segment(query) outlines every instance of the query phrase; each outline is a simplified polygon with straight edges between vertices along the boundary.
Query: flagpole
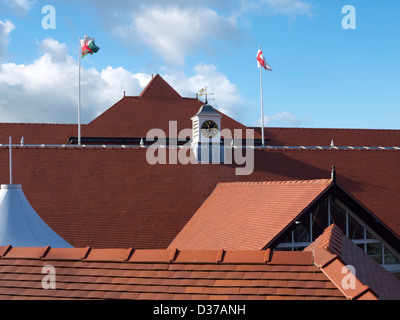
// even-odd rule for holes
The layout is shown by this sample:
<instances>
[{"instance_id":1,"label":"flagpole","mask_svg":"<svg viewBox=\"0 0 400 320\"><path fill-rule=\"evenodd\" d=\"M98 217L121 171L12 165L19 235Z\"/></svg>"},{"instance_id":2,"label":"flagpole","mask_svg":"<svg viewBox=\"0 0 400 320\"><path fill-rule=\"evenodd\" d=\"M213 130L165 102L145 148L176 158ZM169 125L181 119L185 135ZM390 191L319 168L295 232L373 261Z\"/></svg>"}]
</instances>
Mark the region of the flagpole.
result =
<instances>
[{"instance_id":1,"label":"flagpole","mask_svg":"<svg viewBox=\"0 0 400 320\"><path fill-rule=\"evenodd\" d=\"M10 180L10 184L13 184L12 179L12 138L13 137L9 136L9 170Z\"/></svg>"},{"instance_id":2,"label":"flagpole","mask_svg":"<svg viewBox=\"0 0 400 320\"><path fill-rule=\"evenodd\" d=\"M260 86L261 104L261 127L262 141L262 145L263 147L265 143L264 138L264 121L263 104L263 94L262 77L262 69L260 65Z\"/></svg>"},{"instance_id":3,"label":"flagpole","mask_svg":"<svg viewBox=\"0 0 400 320\"><path fill-rule=\"evenodd\" d=\"M82 53L81 38L79 38L79 75L78 94L78 145L81 145L81 61Z\"/></svg>"}]
</instances>

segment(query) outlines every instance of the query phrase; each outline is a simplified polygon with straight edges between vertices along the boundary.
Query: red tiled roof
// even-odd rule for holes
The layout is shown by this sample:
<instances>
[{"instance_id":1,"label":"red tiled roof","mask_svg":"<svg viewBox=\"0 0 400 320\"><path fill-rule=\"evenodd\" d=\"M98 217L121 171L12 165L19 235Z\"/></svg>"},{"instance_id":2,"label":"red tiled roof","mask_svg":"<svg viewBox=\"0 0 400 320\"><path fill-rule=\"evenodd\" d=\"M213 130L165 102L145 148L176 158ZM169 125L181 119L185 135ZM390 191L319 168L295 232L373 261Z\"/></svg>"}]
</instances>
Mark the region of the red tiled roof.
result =
<instances>
[{"instance_id":1,"label":"red tiled roof","mask_svg":"<svg viewBox=\"0 0 400 320\"><path fill-rule=\"evenodd\" d=\"M78 128L76 124L30 123L0 123L0 144L9 144L9 136L12 136L12 144L19 144L23 136L24 138L24 144L68 144L68 138L72 136L76 136ZM84 124L81 128L85 128Z\"/></svg>"},{"instance_id":2,"label":"red tiled roof","mask_svg":"<svg viewBox=\"0 0 400 320\"><path fill-rule=\"evenodd\" d=\"M174 90L159 74L156 74L149 82L145 88L142 91L139 96L140 97L148 98L153 99L159 99L163 100L168 99L176 100L178 99L182 99L181 95Z\"/></svg>"},{"instance_id":3,"label":"red tiled roof","mask_svg":"<svg viewBox=\"0 0 400 320\"><path fill-rule=\"evenodd\" d=\"M75 247L134 247L138 249L167 247L220 182L305 180L329 178L332 164L336 166L338 183L363 204L394 232L400 235L400 217L397 213L398 195L400 191L400 170L392 170L400 165L400 151L376 150L351 151L331 150L255 150L255 171L249 176L235 176L235 167L230 165L197 165L193 164L159 165L149 165L146 160L146 149L132 148L110 148L18 147L13 149L13 182L22 185L26 197L40 217L57 233ZM8 159L8 147L0 147L0 179L3 184L9 181Z\"/></svg>"},{"instance_id":4,"label":"red tiled roof","mask_svg":"<svg viewBox=\"0 0 400 320\"><path fill-rule=\"evenodd\" d=\"M251 249L263 249L279 234L284 230L308 208L317 199L327 190L332 183L331 180L307 180L305 181L243 182L227 183L219 183L213 192L205 201L190 220L171 243L170 246L185 250L192 249L212 249L223 248L228 250Z\"/></svg>"},{"instance_id":5,"label":"red tiled roof","mask_svg":"<svg viewBox=\"0 0 400 320\"><path fill-rule=\"evenodd\" d=\"M332 139L335 146L344 146L361 147L365 146L374 147L393 147L395 146L400 147L400 130L365 129L346 129L324 128L286 128L268 127L264 129L265 137L271 140L266 145L275 146L330 146ZM259 133L261 128L252 128Z\"/></svg>"},{"instance_id":6,"label":"red tiled roof","mask_svg":"<svg viewBox=\"0 0 400 320\"><path fill-rule=\"evenodd\" d=\"M399 150L305 150L287 149L255 150L254 171L250 176L236 176L234 165L150 165L146 160L146 150L137 148L88 148L40 147L14 147L13 154L13 182L21 184L28 199L41 218L54 230L74 246L156 248L166 248L220 182L303 180L329 178L332 164L336 166L338 183L370 210L389 228L400 236L400 217L397 203L400 190ZM155 76L139 97L126 97L85 127L83 132L110 137L123 135L140 137L150 128L158 127L168 131L168 120L178 120L178 131L182 127L191 127L190 117L196 112L202 103L194 99L182 98L159 76ZM0 143L8 144L8 136L12 134L14 143L18 143L23 135L27 144L62 143L71 136L76 136L76 125L0 124ZM349 130L343 132L343 137L361 137L363 141L378 142L373 137L383 138L379 131ZM8 148L2 145L0 152L0 182L7 183L9 179L8 162ZM308 132L307 137L318 136L323 130L294 129L285 129L291 136ZM231 128L247 128L224 115L221 126ZM335 144L343 143L335 140Z\"/></svg>"},{"instance_id":7,"label":"red tiled roof","mask_svg":"<svg viewBox=\"0 0 400 320\"><path fill-rule=\"evenodd\" d=\"M366 297L376 296L383 300L400 300L400 281L393 275L388 272L380 265L372 259L362 250L343 234L342 230L335 225L332 225L325 230L323 234L319 237L308 247L304 251L313 252L314 258L314 264L321 269L328 278L335 283L341 292L350 298L356 298L362 295ZM348 276L349 272L354 272L354 287L350 286L351 280L343 281L344 276ZM348 285L343 286L343 282Z\"/></svg>"},{"instance_id":8,"label":"red tiled roof","mask_svg":"<svg viewBox=\"0 0 400 320\"><path fill-rule=\"evenodd\" d=\"M19 258L12 257L13 251L20 248L12 248L0 260L0 299L129 299L172 300L215 299L219 300L234 299L345 299L341 293L318 268L312 265L312 254L308 252L284 253L275 253L270 261L265 262L266 251L228 251L218 260L219 251L183 251L163 250L159 251L151 250L114 249L92 249L82 258L82 253L87 249L50 249L42 259L34 259L27 248L22 248L26 256L19 254ZM42 268L48 265L54 266L56 274L56 290L43 289L41 281L46 274L42 274ZM285 262L279 262L283 257Z\"/></svg>"},{"instance_id":9,"label":"red tiled roof","mask_svg":"<svg viewBox=\"0 0 400 320\"><path fill-rule=\"evenodd\" d=\"M82 137L116 137L120 138L127 137L145 138L150 129L160 129L164 131L167 137L171 137L176 138L180 131L184 129L192 129L192 124L191 117L193 117L204 103L194 98L183 98L160 76L156 74L139 96L131 97L124 97L114 105L87 125L82 132ZM227 116L219 112L223 117L221 121L223 128L229 128L230 130L239 129L243 130L243 135L247 127ZM177 132L169 134L169 121L177 121Z\"/></svg>"},{"instance_id":10,"label":"red tiled roof","mask_svg":"<svg viewBox=\"0 0 400 320\"><path fill-rule=\"evenodd\" d=\"M356 273L355 287L349 290L342 288L343 265L341 258L331 253L332 247L324 243L337 242L334 246L339 246L339 250L351 254L356 246L350 242L341 246L340 242L345 240L335 227L329 227L307 252L273 252L269 250L205 250L183 251L174 249L160 250L108 249L76 248L26 248L0 247L0 299L149 299L153 300L234 299L262 300L325 299L333 300L354 299L367 300L384 299L399 299L400 295L399 281L383 269L378 271L386 281L380 284L379 288L367 284L372 274L366 273L367 278L361 280ZM42 280L49 274L43 271L43 266L53 266L55 273L55 289L43 289ZM370 268L373 259L366 256L363 262L366 269ZM359 266L355 265L357 271Z\"/></svg>"}]
</instances>

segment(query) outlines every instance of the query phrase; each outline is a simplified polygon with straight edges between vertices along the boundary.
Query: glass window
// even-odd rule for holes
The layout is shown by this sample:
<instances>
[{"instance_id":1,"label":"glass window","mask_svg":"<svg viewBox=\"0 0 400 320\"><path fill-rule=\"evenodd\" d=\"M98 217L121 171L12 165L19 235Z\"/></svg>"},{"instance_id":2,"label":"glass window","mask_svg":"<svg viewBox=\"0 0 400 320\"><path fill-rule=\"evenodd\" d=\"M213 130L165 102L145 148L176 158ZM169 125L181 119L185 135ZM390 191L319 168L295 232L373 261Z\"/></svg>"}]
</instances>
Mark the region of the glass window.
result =
<instances>
[{"instance_id":1,"label":"glass window","mask_svg":"<svg viewBox=\"0 0 400 320\"><path fill-rule=\"evenodd\" d=\"M276 251L292 251L292 248L290 247L282 247L278 246L273 250Z\"/></svg>"},{"instance_id":2,"label":"glass window","mask_svg":"<svg viewBox=\"0 0 400 320\"><path fill-rule=\"evenodd\" d=\"M338 205L334 202L330 202L330 215L331 219L330 224L335 224L342 230L345 235L347 231L346 224L346 211L344 210Z\"/></svg>"},{"instance_id":3,"label":"glass window","mask_svg":"<svg viewBox=\"0 0 400 320\"><path fill-rule=\"evenodd\" d=\"M399 264L400 262L399 258L395 256L391 250L389 250L385 245L384 250L384 263L385 265L392 264Z\"/></svg>"},{"instance_id":4,"label":"glass window","mask_svg":"<svg viewBox=\"0 0 400 320\"><path fill-rule=\"evenodd\" d=\"M380 243L367 243L367 254L377 262L380 264L382 264L382 244Z\"/></svg>"},{"instance_id":5,"label":"glass window","mask_svg":"<svg viewBox=\"0 0 400 320\"><path fill-rule=\"evenodd\" d=\"M367 229L366 235L366 239L372 239L376 240L376 239Z\"/></svg>"},{"instance_id":6,"label":"glass window","mask_svg":"<svg viewBox=\"0 0 400 320\"><path fill-rule=\"evenodd\" d=\"M349 239L354 240L364 239L364 227L363 227L355 220L349 214L348 219L348 228L349 236L348 234Z\"/></svg>"},{"instance_id":7,"label":"glass window","mask_svg":"<svg viewBox=\"0 0 400 320\"><path fill-rule=\"evenodd\" d=\"M312 214L312 239L314 240L321 235L328 226L328 199L325 199L317 208Z\"/></svg>"},{"instance_id":8,"label":"glass window","mask_svg":"<svg viewBox=\"0 0 400 320\"><path fill-rule=\"evenodd\" d=\"M363 243L358 243L357 245L364 253L365 251L365 244Z\"/></svg>"},{"instance_id":9,"label":"glass window","mask_svg":"<svg viewBox=\"0 0 400 320\"><path fill-rule=\"evenodd\" d=\"M289 232L286 232L283 237L281 243L292 243L292 234L289 230Z\"/></svg>"},{"instance_id":10,"label":"glass window","mask_svg":"<svg viewBox=\"0 0 400 320\"><path fill-rule=\"evenodd\" d=\"M340 227L345 235L350 239L364 252L365 252L378 263L384 266L389 265L393 268L398 266L400 269L400 258L384 245L380 239L375 237L372 233L368 231L368 227L355 219L352 212L345 210L339 200L335 203L327 202L331 200L327 196L313 212L304 215L304 217L295 224L293 229L284 234L281 243L274 249L278 251L300 251L304 250L305 246L315 240L324 232L327 227L333 223ZM330 216L328 213L328 203L330 207Z\"/></svg>"},{"instance_id":11,"label":"glass window","mask_svg":"<svg viewBox=\"0 0 400 320\"><path fill-rule=\"evenodd\" d=\"M295 242L310 242L310 220L309 215L305 215L305 217L298 223L293 231L294 241Z\"/></svg>"}]
</instances>

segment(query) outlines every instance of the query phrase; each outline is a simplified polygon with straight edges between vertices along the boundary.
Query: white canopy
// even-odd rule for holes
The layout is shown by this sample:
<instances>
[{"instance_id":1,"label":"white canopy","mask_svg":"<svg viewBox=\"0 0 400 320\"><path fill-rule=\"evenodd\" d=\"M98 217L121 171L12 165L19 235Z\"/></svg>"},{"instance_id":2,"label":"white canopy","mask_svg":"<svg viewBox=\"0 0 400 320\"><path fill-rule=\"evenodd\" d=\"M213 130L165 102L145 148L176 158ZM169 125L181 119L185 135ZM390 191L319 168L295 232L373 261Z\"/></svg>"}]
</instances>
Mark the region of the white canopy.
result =
<instances>
[{"instance_id":1,"label":"white canopy","mask_svg":"<svg viewBox=\"0 0 400 320\"><path fill-rule=\"evenodd\" d=\"M32 207L23 193L21 185L17 184L2 184L0 192L0 246L11 245L15 247L39 247L50 246L56 248L66 248L72 246L51 229L39 216Z\"/></svg>"}]
</instances>

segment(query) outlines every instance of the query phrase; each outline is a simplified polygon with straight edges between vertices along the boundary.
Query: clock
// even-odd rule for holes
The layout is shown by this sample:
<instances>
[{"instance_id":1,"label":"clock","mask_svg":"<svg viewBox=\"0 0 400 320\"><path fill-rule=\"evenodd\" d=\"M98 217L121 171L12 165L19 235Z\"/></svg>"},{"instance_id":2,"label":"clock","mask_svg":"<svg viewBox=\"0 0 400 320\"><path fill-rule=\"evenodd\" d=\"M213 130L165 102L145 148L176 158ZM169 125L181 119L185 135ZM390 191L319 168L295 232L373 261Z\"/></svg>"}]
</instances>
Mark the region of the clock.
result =
<instances>
[{"instance_id":1,"label":"clock","mask_svg":"<svg viewBox=\"0 0 400 320\"><path fill-rule=\"evenodd\" d=\"M207 138L211 138L215 137L218 133L219 129L217 124L213 121L211 120L207 120L202 124L201 129L201 131L204 137L205 136Z\"/></svg>"}]
</instances>

